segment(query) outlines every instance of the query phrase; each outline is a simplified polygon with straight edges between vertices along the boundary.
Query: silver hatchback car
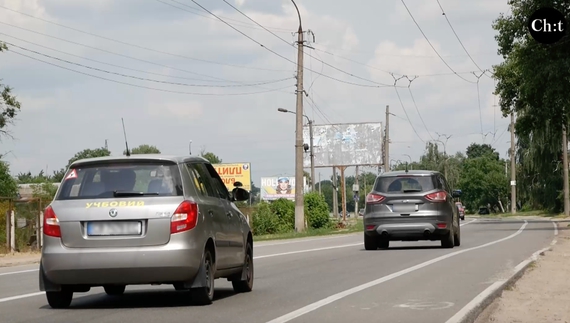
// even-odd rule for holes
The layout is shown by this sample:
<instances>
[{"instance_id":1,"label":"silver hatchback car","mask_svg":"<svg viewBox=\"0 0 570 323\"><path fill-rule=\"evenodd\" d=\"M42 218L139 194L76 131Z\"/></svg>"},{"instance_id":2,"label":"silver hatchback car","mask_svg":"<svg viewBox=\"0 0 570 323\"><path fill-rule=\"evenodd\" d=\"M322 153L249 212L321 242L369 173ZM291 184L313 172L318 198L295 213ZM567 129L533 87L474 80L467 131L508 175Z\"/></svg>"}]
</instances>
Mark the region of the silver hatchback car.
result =
<instances>
[{"instance_id":1,"label":"silver hatchback car","mask_svg":"<svg viewBox=\"0 0 570 323\"><path fill-rule=\"evenodd\" d=\"M237 186L230 194L212 165L204 158L155 155L133 155L118 157L105 157L80 160L71 165L51 204L44 211L43 231L44 241L39 272L40 290L46 292L47 301L52 308L64 308L70 306L74 292L87 292L93 287L102 286L108 295L122 295L127 285L172 284L176 290L188 290L194 301L201 304L210 304L214 296L214 279L225 278L231 281L236 292L250 292L253 286L253 239L247 220L233 202L247 200L250 194Z\"/></svg>"},{"instance_id":2,"label":"silver hatchback car","mask_svg":"<svg viewBox=\"0 0 570 323\"><path fill-rule=\"evenodd\" d=\"M372 191L367 195L363 219L365 228L364 237L365 250L387 249L390 241L416 241L423 240L440 241L443 248L451 248L460 245L460 223L457 210L452 199L460 195L459 191L451 192L446 180L441 173L433 171L412 170L414 171L398 171L383 173L377 177Z\"/></svg>"}]
</instances>

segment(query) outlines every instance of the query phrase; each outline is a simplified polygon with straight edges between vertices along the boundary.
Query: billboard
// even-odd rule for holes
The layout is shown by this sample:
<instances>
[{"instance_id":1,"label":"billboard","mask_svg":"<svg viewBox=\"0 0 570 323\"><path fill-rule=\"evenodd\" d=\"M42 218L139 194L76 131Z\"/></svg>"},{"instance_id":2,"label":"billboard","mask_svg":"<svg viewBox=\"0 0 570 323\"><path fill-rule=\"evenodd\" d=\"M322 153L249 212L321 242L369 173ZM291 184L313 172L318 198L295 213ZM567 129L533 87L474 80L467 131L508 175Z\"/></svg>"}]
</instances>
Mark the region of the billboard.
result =
<instances>
[{"instance_id":1,"label":"billboard","mask_svg":"<svg viewBox=\"0 0 570 323\"><path fill-rule=\"evenodd\" d=\"M251 191L251 174L250 163L235 163L231 164L227 163L221 164L213 164L213 166L216 170L230 192L234 189L234 182L238 181L242 183L244 190Z\"/></svg>"},{"instance_id":2,"label":"billboard","mask_svg":"<svg viewBox=\"0 0 570 323\"><path fill-rule=\"evenodd\" d=\"M260 199L265 201L269 201L276 200L282 198L288 199L294 201L295 197L295 176L282 176L278 177L261 177L260 194ZM307 181L305 176L303 179L305 191L307 190Z\"/></svg>"},{"instance_id":3,"label":"billboard","mask_svg":"<svg viewBox=\"0 0 570 323\"><path fill-rule=\"evenodd\" d=\"M313 141L314 159L315 167L350 166L376 166L382 164L382 150L383 130L381 121L376 123L333 124L321 125L313 125ZM308 126L304 126L303 133L303 137L304 143L310 144L310 132ZM307 152L304 156L304 167L309 168L311 164L310 161L310 154Z\"/></svg>"}]
</instances>

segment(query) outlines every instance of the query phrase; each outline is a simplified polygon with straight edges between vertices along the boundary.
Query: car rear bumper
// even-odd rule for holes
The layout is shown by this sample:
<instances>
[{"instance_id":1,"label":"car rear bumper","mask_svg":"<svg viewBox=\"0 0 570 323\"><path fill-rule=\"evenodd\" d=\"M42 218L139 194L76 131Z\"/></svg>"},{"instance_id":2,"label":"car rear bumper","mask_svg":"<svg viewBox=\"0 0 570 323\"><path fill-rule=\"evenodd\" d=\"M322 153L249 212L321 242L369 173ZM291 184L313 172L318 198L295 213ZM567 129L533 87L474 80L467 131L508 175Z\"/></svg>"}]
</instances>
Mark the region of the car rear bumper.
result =
<instances>
[{"instance_id":1,"label":"car rear bumper","mask_svg":"<svg viewBox=\"0 0 570 323\"><path fill-rule=\"evenodd\" d=\"M372 236L385 236L391 239L428 239L426 240L436 239L448 233L452 225L452 217L448 215L412 216L387 216L377 215L364 218L365 234Z\"/></svg>"},{"instance_id":2,"label":"car rear bumper","mask_svg":"<svg viewBox=\"0 0 570 323\"><path fill-rule=\"evenodd\" d=\"M190 245L186 242L171 240L169 244L163 246L131 248L67 248L61 244L61 240L57 238L44 237L44 247L42 251L41 264L45 277L53 284L60 285L80 285L99 286L109 284L138 284L169 283L193 280L198 271L202 256L203 246Z\"/></svg>"}]
</instances>

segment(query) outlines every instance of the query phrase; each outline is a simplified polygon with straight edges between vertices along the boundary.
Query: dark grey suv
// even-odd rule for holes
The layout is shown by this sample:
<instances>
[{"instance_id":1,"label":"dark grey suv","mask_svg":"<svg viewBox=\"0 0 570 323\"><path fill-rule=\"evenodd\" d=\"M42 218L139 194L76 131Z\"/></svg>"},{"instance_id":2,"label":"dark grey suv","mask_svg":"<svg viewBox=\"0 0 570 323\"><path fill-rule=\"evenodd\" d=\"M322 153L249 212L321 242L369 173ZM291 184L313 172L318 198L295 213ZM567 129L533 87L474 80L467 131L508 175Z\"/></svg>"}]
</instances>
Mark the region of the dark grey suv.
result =
<instances>
[{"instance_id":1,"label":"dark grey suv","mask_svg":"<svg viewBox=\"0 0 570 323\"><path fill-rule=\"evenodd\" d=\"M442 174L435 171L415 170L411 171L398 171L383 173L376 178L373 189L367 196L363 219L365 228L364 235L365 250L388 249L390 241L414 241L425 240L436 241L440 240L443 248L451 248L460 245L460 232L459 217L452 198L459 197L460 192L451 192L446 180Z\"/></svg>"}]
</instances>

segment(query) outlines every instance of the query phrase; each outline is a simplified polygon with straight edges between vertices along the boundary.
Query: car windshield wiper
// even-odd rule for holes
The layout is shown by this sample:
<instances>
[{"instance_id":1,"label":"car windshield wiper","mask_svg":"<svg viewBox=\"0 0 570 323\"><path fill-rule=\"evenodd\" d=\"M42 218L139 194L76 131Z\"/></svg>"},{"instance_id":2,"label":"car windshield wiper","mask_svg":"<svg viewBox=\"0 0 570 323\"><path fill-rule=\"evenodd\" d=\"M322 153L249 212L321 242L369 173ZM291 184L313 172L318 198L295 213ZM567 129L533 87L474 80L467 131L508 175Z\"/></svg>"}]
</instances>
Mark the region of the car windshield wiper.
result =
<instances>
[{"instance_id":1,"label":"car windshield wiper","mask_svg":"<svg viewBox=\"0 0 570 323\"><path fill-rule=\"evenodd\" d=\"M114 191L113 194L114 197L122 197L141 196L155 196L159 195L158 193L154 193L150 192L146 193L145 192L127 191Z\"/></svg>"},{"instance_id":2,"label":"car windshield wiper","mask_svg":"<svg viewBox=\"0 0 570 323\"><path fill-rule=\"evenodd\" d=\"M422 189L407 189L402 191L405 193L418 192L422 192Z\"/></svg>"}]
</instances>

